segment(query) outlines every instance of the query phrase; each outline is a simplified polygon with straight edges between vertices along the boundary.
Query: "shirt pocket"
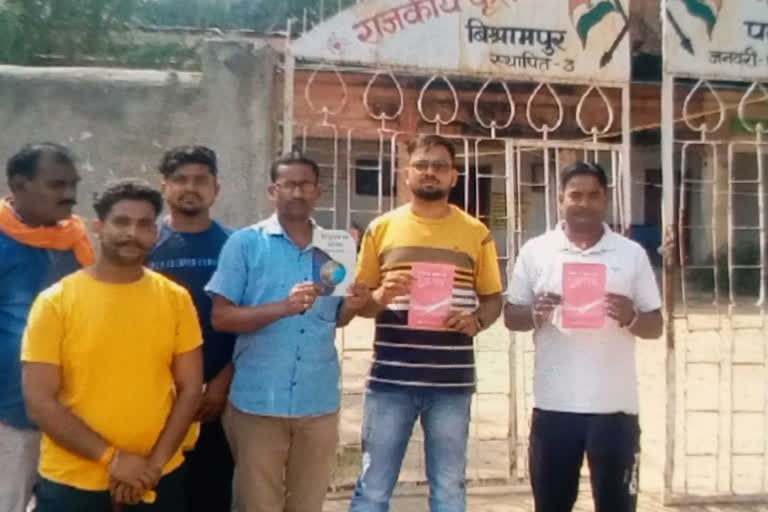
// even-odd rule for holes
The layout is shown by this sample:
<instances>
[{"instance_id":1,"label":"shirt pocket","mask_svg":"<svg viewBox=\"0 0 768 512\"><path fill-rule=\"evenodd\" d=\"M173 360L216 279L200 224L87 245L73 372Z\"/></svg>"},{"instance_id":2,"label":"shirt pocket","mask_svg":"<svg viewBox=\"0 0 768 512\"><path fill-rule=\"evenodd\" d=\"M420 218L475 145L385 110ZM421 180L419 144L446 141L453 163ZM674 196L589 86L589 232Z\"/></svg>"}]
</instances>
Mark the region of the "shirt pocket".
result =
<instances>
[{"instance_id":1,"label":"shirt pocket","mask_svg":"<svg viewBox=\"0 0 768 512\"><path fill-rule=\"evenodd\" d=\"M634 273L631 266L628 262L622 262L615 255L605 260L606 270L606 292L621 295L632 298L632 281L634 277Z\"/></svg>"}]
</instances>

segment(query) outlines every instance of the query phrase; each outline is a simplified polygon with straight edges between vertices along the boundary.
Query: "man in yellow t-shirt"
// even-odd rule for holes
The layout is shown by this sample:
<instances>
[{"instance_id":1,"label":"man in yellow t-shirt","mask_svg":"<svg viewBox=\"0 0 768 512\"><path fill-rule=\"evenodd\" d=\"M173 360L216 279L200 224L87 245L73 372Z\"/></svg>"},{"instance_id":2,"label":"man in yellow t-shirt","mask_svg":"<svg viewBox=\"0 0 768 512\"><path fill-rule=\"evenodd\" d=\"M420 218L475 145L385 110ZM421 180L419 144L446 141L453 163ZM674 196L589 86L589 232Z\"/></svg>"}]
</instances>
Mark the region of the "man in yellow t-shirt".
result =
<instances>
[{"instance_id":1,"label":"man in yellow t-shirt","mask_svg":"<svg viewBox=\"0 0 768 512\"><path fill-rule=\"evenodd\" d=\"M40 294L32 307L22 347L24 399L30 416L43 431L39 469L41 480L36 490L39 512L111 512L116 504L124 504L123 511L182 511L184 502L183 456L180 446L199 406L202 384L201 332L194 307L187 290L142 266L156 238L156 220L163 206L160 194L141 181L125 180L108 187L94 204L98 217L93 229L101 244L101 253L95 264L66 278Z\"/></svg>"},{"instance_id":2,"label":"man in yellow t-shirt","mask_svg":"<svg viewBox=\"0 0 768 512\"><path fill-rule=\"evenodd\" d=\"M430 487L430 511L464 512L466 508L465 476L466 472L466 453L471 400L476 382L473 337L495 322L501 312L501 281L494 239L485 224L448 203L450 190L457 184L456 153L452 143L438 134L414 139L408 146L409 159L403 173L412 197L411 202L376 219L370 224L363 238L356 278L373 290L372 299L360 316L376 318L373 359L365 398L362 434L363 465L350 508L350 512L370 512L387 510L415 422L420 418L423 429L426 471Z\"/></svg>"}]
</instances>

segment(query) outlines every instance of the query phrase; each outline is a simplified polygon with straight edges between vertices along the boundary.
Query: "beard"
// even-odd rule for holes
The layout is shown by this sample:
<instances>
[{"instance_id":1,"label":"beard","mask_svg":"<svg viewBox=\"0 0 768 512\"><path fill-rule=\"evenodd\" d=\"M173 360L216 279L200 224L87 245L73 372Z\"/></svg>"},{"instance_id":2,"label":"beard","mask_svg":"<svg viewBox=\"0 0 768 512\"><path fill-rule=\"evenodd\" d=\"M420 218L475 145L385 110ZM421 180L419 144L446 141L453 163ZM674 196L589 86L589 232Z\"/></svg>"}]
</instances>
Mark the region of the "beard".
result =
<instances>
[{"instance_id":1,"label":"beard","mask_svg":"<svg viewBox=\"0 0 768 512\"><path fill-rule=\"evenodd\" d=\"M604 215L594 211L579 209L567 209L564 216L566 221L573 229L589 231L601 227L604 221Z\"/></svg>"},{"instance_id":2,"label":"beard","mask_svg":"<svg viewBox=\"0 0 768 512\"><path fill-rule=\"evenodd\" d=\"M102 243L101 248L102 254L106 260L115 265L123 267L129 267L140 266L144 264L147 258L149 251L142 247L136 245L136 248L140 250L135 256L126 256L120 253L120 245L109 245Z\"/></svg>"},{"instance_id":3,"label":"beard","mask_svg":"<svg viewBox=\"0 0 768 512\"><path fill-rule=\"evenodd\" d=\"M200 214L206 210L202 197L196 193L187 193L177 198L175 201L169 201L169 206L175 211L185 216L193 217Z\"/></svg>"},{"instance_id":4,"label":"beard","mask_svg":"<svg viewBox=\"0 0 768 512\"><path fill-rule=\"evenodd\" d=\"M413 195L424 201L439 201L443 200L449 196L449 191L435 188L417 188L412 190Z\"/></svg>"},{"instance_id":5,"label":"beard","mask_svg":"<svg viewBox=\"0 0 768 512\"><path fill-rule=\"evenodd\" d=\"M205 209L202 207L187 207L181 206L175 209L179 213L187 217L195 217L201 214Z\"/></svg>"}]
</instances>

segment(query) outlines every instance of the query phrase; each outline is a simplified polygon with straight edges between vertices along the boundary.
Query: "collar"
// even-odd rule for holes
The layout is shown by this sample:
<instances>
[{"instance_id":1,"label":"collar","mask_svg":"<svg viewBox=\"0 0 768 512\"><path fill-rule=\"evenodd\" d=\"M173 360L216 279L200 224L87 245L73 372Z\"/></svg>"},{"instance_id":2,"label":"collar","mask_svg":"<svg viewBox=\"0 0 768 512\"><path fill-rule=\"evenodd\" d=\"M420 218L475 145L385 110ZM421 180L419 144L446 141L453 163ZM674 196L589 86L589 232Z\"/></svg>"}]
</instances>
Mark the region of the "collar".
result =
<instances>
[{"instance_id":1,"label":"collar","mask_svg":"<svg viewBox=\"0 0 768 512\"><path fill-rule=\"evenodd\" d=\"M4 197L0 198L0 202L4 203L14 218L26 226L28 226L24 221L17 211L15 207L13 198L12 194ZM55 227L63 221L60 221L55 225L40 226L32 227L30 225L30 229L36 229L40 227Z\"/></svg>"},{"instance_id":2,"label":"collar","mask_svg":"<svg viewBox=\"0 0 768 512\"><path fill-rule=\"evenodd\" d=\"M283 227L280 223L276 213L274 213L264 221L263 227L266 233L273 236L287 236ZM313 230L316 229L321 229L317 224L314 219L310 218L310 222Z\"/></svg>"},{"instance_id":3,"label":"collar","mask_svg":"<svg viewBox=\"0 0 768 512\"><path fill-rule=\"evenodd\" d=\"M196 232L190 232L180 231L173 227L171 224L169 215L165 215L158 218L156 225L158 230L163 229L176 233L181 233L185 235L191 235L204 234L210 231L217 226L218 223L213 219L210 219L209 227L202 231Z\"/></svg>"},{"instance_id":4,"label":"collar","mask_svg":"<svg viewBox=\"0 0 768 512\"><path fill-rule=\"evenodd\" d=\"M586 249L581 249L574 245L567 237L563 229L564 221L558 224L553 233L557 240L556 248L561 251L583 254L597 254L612 251L616 249L615 242L615 234L607 223L603 222L603 234L596 244Z\"/></svg>"},{"instance_id":5,"label":"collar","mask_svg":"<svg viewBox=\"0 0 768 512\"><path fill-rule=\"evenodd\" d=\"M5 196L4 200L8 206L9 210L11 213L18 221L23 223L23 220L16 210L14 204L13 197L11 196Z\"/></svg>"}]
</instances>

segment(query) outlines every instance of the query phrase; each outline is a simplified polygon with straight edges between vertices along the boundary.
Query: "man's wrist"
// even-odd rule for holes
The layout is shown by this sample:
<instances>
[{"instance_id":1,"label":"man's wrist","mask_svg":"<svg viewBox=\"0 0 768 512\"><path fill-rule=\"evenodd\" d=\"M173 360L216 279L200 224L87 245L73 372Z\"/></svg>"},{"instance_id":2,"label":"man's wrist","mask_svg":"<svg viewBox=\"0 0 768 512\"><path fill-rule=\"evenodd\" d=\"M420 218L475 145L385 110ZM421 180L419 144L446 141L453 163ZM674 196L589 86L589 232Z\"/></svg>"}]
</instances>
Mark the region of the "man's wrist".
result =
<instances>
[{"instance_id":1,"label":"man's wrist","mask_svg":"<svg viewBox=\"0 0 768 512\"><path fill-rule=\"evenodd\" d=\"M109 473L112 474L114 473L116 468L118 464L119 459L121 455L121 451L116 449L115 450L107 467Z\"/></svg>"},{"instance_id":2,"label":"man's wrist","mask_svg":"<svg viewBox=\"0 0 768 512\"><path fill-rule=\"evenodd\" d=\"M217 381L215 378L208 383L204 385L204 390L203 395L212 396L223 396L228 394L229 389L230 385L229 382Z\"/></svg>"},{"instance_id":3,"label":"man's wrist","mask_svg":"<svg viewBox=\"0 0 768 512\"><path fill-rule=\"evenodd\" d=\"M478 333L483 331L488 326L485 326L484 322L480 316L476 311L472 316L474 320L476 327Z\"/></svg>"},{"instance_id":4,"label":"man's wrist","mask_svg":"<svg viewBox=\"0 0 768 512\"><path fill-rule=\"evenodd\" d=\"M291 302L290 297L287 297L277 303L279 307L278 312L280 318L288 317L296 315L291 308Z\"/></svg>"},{"instance_id":5,"label":"man's wrist","mask_svg":"<svg viewBox=\"0 0 768 512\"><path fill-rule=\"evenodd\" d=\"M383 296L383 292L381 288L376 288L371 294L371 299L378 309L384 309L387 305L384 300Z\"/></svg>"},{"instance_id":6,"label":"man's wrist","mask_svg":"<svg viewBox=\"0 0 768 512\"><path fill-rule=\"evenodd\" d=\"M626 329L630 330L635 327L638 321L639 317L639 313L636 308L633 308L633 315L630 321L626 323L623 327L628 328Z\"/></svg>"},{"instance_id":7,"label":"man's wrist","mask_svg":"<svg viewBox=\"0 0 768 512\"><path fill-rule=\"evenodd\" d=\"M530 315L534 329L539 327L537 317L535 306L532 303L530 306Z\"/></svg>"},{"instance_id":8,"label":"man's wrist","mask_svg":"<svg viewBox=\"0 0 768 512\"><path fill-rule=\"evenodd\" d=\"M116 456L117 451L114 446L108 446L104 451L98 461L101 466L108 468L112 465L112 463Z\"/></svg>"},{"instance_id":9,"label":"man's wrist","mask_svg":"<svg viewBox=\"0 0 768 512\"><path fill-rule=\"evenodd\" d=\"M159 456L153 452L148 456L146 460L148 465L153 469L161 473L164 467L168 460L162 461L160 456Z\"/></svg>"}]
</instances>

